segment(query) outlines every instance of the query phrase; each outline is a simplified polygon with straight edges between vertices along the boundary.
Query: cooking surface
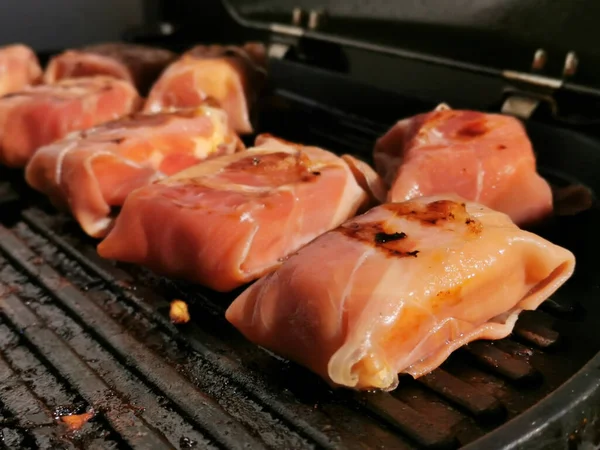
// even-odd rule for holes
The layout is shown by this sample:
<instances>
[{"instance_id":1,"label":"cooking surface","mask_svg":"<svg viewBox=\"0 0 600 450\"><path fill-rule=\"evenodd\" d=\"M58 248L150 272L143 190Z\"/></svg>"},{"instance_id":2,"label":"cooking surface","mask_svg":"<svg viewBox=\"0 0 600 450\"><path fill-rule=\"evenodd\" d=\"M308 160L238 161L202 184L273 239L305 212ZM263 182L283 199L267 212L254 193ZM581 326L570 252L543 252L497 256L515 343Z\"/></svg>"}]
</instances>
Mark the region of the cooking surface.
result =
<instances>
[{"instance_id":1,"label":"cooking surface","mask_svg":"<svg viewBox=\"0 0 600 450\"><path fill-rule=\"evenodd\" d=\"M391 393L356 394L345 391L332 392L318 377L247 342L225 321L223 313L235 294L216 294L202 288L157 277L140 268L113 264L96 256L94 241L84 236L73 220L54 211L45 201L25 188L21 172L6 173L20 199L4 186L0 234L0 276L3 282L0 309L0 423L4 446L10 448L264 448L453 448L472 442L538 402L570 377L600 350L597 330L600 307L593 301L598 289L592 257L600 244L593 239L600 224L600 215L594 210L539 231L542 235L574 251L579 260L575 277L553 298L537 311L522 314L512 338L494 342L477 342L455 353L440 369L416 381L402 376L399 389ZM374 138L385 130L386 126L321 109L283 92L272 104L279 104L276 114L264 112L261 128L290 139L364 156L370 152ZM168 322L169 302L177 297L188 302L193 321L178 328ZM95 416L78 431L70 431L58 416L84 413L92 407ZM555 165L551 152L539 159L549 164L556 182L571 182ZM571 145L572 155L582 149Z\"/></svg>"}]
</instances>

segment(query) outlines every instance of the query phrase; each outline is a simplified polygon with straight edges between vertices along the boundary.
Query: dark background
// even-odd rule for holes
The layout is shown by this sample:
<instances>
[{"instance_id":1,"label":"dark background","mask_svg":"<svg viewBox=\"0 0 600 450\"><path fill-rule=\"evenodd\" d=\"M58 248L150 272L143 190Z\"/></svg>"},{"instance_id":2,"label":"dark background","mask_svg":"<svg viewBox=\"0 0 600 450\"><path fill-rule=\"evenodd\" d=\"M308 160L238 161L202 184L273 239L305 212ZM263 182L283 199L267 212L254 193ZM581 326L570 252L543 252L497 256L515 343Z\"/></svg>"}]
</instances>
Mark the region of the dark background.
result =
<instances>
[{"instance_id":1,"label":"dark background","mask_svg":"<svg viewBox=\"0 0 600 450\"><path fill-rule=\"evenodd\" d=\"M0 0L0 45L16 42L24 42L39 51L59 49L101 41L119 39L124 29L140 24L143 19L143 0Z\"/></svg>"}]
</instances>

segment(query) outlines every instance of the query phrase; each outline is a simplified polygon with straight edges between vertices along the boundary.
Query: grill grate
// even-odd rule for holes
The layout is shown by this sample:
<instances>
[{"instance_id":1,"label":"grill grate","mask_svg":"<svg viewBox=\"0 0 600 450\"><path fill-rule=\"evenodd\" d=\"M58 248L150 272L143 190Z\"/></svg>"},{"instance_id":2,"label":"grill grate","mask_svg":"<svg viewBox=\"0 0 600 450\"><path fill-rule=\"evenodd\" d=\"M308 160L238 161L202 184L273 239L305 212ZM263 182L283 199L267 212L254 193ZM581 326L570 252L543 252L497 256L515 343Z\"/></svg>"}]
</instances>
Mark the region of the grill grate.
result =
<instances>
[{"instance_id":1,"label":"grill grate","mask_svg":"<svg viewBox=\"0 0 600 450\"><path fill-rule=\"evenodd\" d=\"M159 278L140 268L113 264L96 256L93 241L84 236L70 219L51 210L15 181L15 190L22 193L20 201L10 192L0 228L0 424L5 448L287 448L291 449L338 448L451 449L469 443L530 407L562 383L590 358L595 349L574 349L564 342L559 323L578 307L558 300L546 303L544 310L522 314L512 338L497 342L476 342L455 353L441 368L416 381L404 376L394 393L363 394L331 390L314 375L245 341L225 320L222 313L235 294L215 294L200 287ZM317 110L314 105L297 105L283 120L272 120L270 130L290 139L296 139L363 156L383 126ZM54 417L62 406L84 411L92 407L96 415L78 431L70 431ZM177 329L168 320L169 301L179 297L188 302L193 321ZM282 94L284 101L295 100Z\"/></svg>"}]
</instances>

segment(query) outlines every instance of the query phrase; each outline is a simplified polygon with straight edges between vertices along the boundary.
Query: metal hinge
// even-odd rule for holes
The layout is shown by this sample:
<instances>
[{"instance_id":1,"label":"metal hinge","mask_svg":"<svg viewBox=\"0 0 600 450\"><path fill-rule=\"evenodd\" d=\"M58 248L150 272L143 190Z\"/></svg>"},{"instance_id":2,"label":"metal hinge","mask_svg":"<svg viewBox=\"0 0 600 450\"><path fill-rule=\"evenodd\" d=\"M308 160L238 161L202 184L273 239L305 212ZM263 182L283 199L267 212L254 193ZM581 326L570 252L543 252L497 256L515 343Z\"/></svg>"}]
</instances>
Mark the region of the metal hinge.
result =
<instances>
[{"instance_id":1,"label":"metal hinge","mask_svg":"<svg viewBox=\"0 0 600 450\"><path fill-rule=\"evenodd\" d=\"M562 87L565 78L575 75L578 65L578 60L575 52L569 52L566 56L563 68L563 78L559 79L539 74L544 69L547 59L547 53L542 49L538 49L534 55L531 68L533 72L529 73L507 70L502 72L503 77L512 84L505 92L505 99L501 108L501 113L513 115L525 120L530 118L540 105L544 104L549 107L552 115L556 117L559 112L559 107L554 97L555 92Z\"/></svg>"},{"instance_id":2,"label":"metal hinge","mask_svg":"<svg viewBox=\"0 0 600 450\"><path fill-rule=\"evenodd\" d=\"M326 21L327 16L324 10L320 9L307 11L301 8L295 7L292 12L290 25L284 24L279 24L275 23L270 25L270 30L281 36L287 37L286 42L276 42L271 44L268 51L270 58L283 59L288 52L304 34L305 29L313 31L320 29Z\"/></svg>"}]
</instances>

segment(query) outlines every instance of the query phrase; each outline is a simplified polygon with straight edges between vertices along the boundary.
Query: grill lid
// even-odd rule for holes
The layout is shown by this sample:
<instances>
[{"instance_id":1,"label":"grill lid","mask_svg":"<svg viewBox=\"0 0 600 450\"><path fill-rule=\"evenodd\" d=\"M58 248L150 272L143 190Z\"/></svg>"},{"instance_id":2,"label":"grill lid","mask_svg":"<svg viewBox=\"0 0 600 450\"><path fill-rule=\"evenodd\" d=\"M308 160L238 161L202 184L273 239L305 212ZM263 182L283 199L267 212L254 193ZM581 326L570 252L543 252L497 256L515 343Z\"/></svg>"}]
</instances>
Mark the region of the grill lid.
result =
<instances>
[{"instance_id":1,"label":"grill lid","mask_svg":"<svg viewBox=\"0 0 600 450\"><path fill-rule=\"evenodd\" d=\"M590 36L594 36L600 11L600 5L590 0L561 4L547 0L537 0L524 3L517 0L496 0L447 2L443 0L423 0L408 2L342 0L225 0L231 11L241 19L257 25L291 25L305 33L320 32L328 35L348 38L392 48L408 50L426 55L435 55L456 62L460 61L501 71L507 69L526 72L532 69L556 78L568 78L584 85L600 87L598 68L600 53Z\"/></svg>"},{"instance_id":2,"label":"grill lid","mask_svg":"<svg viewBox=\"0 0 600 450\"><path fill-rule=\"evenodd\" d=\"M529 2L490 0L483 2L467 1L449 4L441 0L424 0L417 2L362 2L358 0L317 2L313 0L283 1L221 0L230 17L248 33L260 31L268 34L273 42L271 57L287 58L292 54L302 54L305 60L313 57L319 66L329 66L338 71L351 71L343 49L363 51L502 80L502 88L497 94L501 100L495 109L525 119L537 115L565 126L586 127L600 124L600 54L589 36L594 34L596 16L600 18L600 6L594 2L560 4L544 0ZM390 66L381 70L395 70ZM488 109L493 105L485 105L482 109ZM588 12L581 14L585 6Z\"/></svg>"}]
</instances>

